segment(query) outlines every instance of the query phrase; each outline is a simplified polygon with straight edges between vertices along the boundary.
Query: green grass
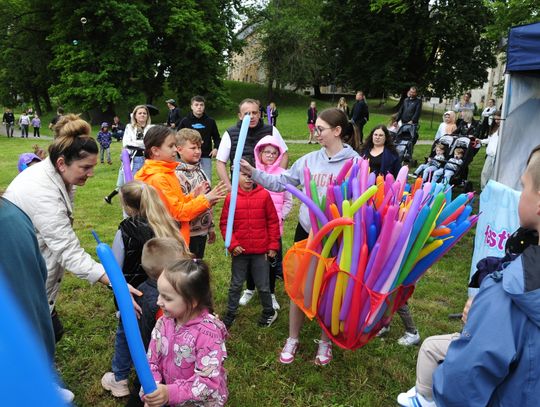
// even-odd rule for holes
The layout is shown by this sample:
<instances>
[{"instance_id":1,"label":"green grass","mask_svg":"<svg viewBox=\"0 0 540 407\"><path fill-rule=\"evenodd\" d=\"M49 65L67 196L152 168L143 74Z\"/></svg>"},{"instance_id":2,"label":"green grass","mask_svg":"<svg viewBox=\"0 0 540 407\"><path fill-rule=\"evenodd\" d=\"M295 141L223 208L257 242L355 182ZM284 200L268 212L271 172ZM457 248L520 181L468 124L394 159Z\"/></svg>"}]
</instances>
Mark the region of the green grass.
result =
<instances>
[{"instance_id":1,"label":"green grass","mask_svg":"<svg viewBox=\"0 0 540 407\"><path fill-rule=\"evenodd\" d=\"M417 348L403 348L395 343L404 331L398 317L387 338L374 340L363 348L353 352L334 347L334 362L322 369L312 363L316 347L312 340L319 337L320 330L315 322L306 323L303 329L297 360L290 366L281 365L276 359L288 333L288 302L282 284L278 283L276 291L282 310L276 323L270 329L259 329L256 324L260 309L256 299L241 310L227 343L229 355L225 365L229 373L230 406L393 406L398 393L414 385ZM101 388L100 378L110 367L116 322L111 292L99 284L95 286L69 275L64 279L58 303L58 309L67 333L57 346L57 365L67 385L76 395L75 403L80 406L123 406L126 400L116 400ZM460 312L467 296L467 284L473 245L473 232L469 234L421 279L410 302L412 313L423 338L436 334L459 331L461 323L448 320L448 313ZM122 216L117 197L109 207L102 198L114 188L119 164L120 142L112 145L114 165L97 165L94 178L77 190L75 206L75 230L85 249L95 257L95 244L90 233L94 228L105 242L110 244ZM216 307L219 314L224 312L230 275L230 258L224 255L223 240L218 236L218 241L207 248L206 259L211 266ZM35 141L0 137L0 190L5 189L17 173L16 164L19 153L30 151ZM305 112L309 99L299 96L298 103L286 100L278 106L281 112L279 126L286 138L298 138L297 134L305 135ZM285 222L284 249L291 247L298 211L296 201L291 217ZM291 162L317 147L304 144L290 144ZM479 153L470 170L471 178L477 188L483 159ZM234 122L233 113L218 117L221 131ZM416 146L414 158L421 160L428 152L430 146ZM388 115L374 115L371 120L381 120ZM238 93L238 99L248 95ZM215 217L221 214L218 206Z\"/></svg>"}]
</instances>

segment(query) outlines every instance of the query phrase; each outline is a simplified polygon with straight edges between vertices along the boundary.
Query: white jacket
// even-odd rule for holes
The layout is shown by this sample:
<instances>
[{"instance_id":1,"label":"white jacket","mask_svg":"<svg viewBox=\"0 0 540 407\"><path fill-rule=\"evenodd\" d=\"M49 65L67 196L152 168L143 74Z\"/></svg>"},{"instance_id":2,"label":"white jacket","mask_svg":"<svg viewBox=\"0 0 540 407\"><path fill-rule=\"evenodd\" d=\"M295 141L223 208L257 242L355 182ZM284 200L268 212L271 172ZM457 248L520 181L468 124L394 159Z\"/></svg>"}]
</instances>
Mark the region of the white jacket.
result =
<instances>
[{"instance_id":1,"label":"white jacket","mask_svg":"<svg viewBox=\"0 0 540 407\"><path fill-rule=\"evenodd\" d=\"M143 138L137 140L137 129L131 123L127 124L123 136L123 140L122 138L124 148L133 147L144 150L144 137L149 129L154 126L151 124L146 126L143 130Z\"/></svg>"},{"instance_id":2,"label":"white jacket","mask_svg":"<svg viewBox=\"0 0 540 407\"><path fill-rule=\"evenodd\" d=\"M60 175L54 167L49 158L33 165L19 174L11 183L3 196L16 205L29 216L34 226L39 245L40 251L45 260L48 272L46 288L50 309L54 307L64 272L66 268L80 278L85 279L92 283L98 281L105 272L103 266L95 261L91 257L81 246L72 226L73 222L73 199L75 187L71 186L68 191Z\"/></svg>"}]
</instances>

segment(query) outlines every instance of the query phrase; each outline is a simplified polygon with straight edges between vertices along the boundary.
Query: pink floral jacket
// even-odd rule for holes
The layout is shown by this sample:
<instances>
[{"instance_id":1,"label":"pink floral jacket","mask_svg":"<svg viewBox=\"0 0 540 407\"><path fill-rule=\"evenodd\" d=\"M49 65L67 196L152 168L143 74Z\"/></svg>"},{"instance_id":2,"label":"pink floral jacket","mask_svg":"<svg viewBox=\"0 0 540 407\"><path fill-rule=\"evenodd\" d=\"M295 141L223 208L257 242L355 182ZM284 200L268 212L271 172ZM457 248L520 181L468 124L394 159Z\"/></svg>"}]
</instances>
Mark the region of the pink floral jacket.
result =
<instances>
[{"instance_id":1,"label":"pink floral jacket","mask_svg":"<svg viewBox=\"0 0 540 407\"><path fill-rule=\"evenodd\" d=\"M224 360L227 356L225 342L227 331L223 323L205 309L199 316L191 320L184 325L177 325L173 319L163 316L157 322L153 331L147 354L151 370L155 381L166 384L168 388L169 398L168 406L182 405L211 407L224 405L228 399L227 378L226 371L223 366Z\"/></svg>"}]
</instances>

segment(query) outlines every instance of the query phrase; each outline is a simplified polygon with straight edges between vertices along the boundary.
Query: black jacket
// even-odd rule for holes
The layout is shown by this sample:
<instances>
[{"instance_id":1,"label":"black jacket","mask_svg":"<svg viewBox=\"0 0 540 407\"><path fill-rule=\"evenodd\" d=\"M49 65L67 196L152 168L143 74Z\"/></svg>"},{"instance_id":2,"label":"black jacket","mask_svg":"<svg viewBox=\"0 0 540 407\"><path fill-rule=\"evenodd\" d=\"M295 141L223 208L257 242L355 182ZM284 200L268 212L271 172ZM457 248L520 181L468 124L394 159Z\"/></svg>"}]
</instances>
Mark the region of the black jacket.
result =
<instances>
[{"instance_id":1,"label":"black jacket","mask_svg":"<svg viewBox=\"0 0 540 407\"><path fill-rule=\"evenodd\" d=\"M357 126L362 127L366 124L369 119L369 111L368 106L365 100L361 100L354 103L352 110L352 115L351 119Z\"/></svg>"},{"instance_id":2,"label":"black jacket","mask_svg":"<svg viewBox=\"0 0 540 407\"><path fill-rule=\"evenodd\" d=\"M178 129L189 128L196 130L200 133L203 141L202 148L202 157L208 157L213 148L217 149L219 147L220 137L217 125L214 119L205 114L198 118L192 113L189 113L180 123Z\"/></svg>"},{"instance_id":3,"label":"black jacket","mask_svg":"<svg viewBox=\"0 0 540 407\"><path fill-rule=\"evenodd\" d=\"M273 126L267 125L260 121L254 128L249 128L245 142L243 153L243 157L249 160L253 163L255 162L254 151L256 144L265 136L273 134ZM240 129L242 122L238 121L237 125L227 129L231 142L231 146L229 160L232 162L235 156L237 146L239 137Z\"/></svg>"},{"instance_id":4,"label":"black jacket","mask_svg":"<svg viewBox=\"0 0 540 407\"><path fill-rule=\"evenodd\" d=\"M167 122L167 126L169 126L173 123L175 124L175 128L178 129L182 118L179 108L175 107L174 109L170 109L168 113Z\"/></svg>"},{"instance_id":5,"label":"black jacket","mask_svg":"<svg viewBox=\"0 0 540 407\"><path fill-rule=\"evenodd\" d=\"M404 101L399 110L398 113L397 121L401 120L404 124L412 121L413 124L418 124L418 123L422 108L422 103L421 99L416 97L414 98L407 97Z\"/></svg>"},{"instance_id":6,"label":"black jacket","mask_svg":"<svg viewBox=\"0 0 540 407\"><path fill-rule=\"evenodd\" d=\"M139 217L128 217L121 222L119 226L121 233L125 253L123 269L122 270L128 284L136 287L146 280L147 276L141 266L141 260L143 245L149 240L154 237L154 233L145 218Z\"/></svg>"},{"instance_id":7,"label":"black jacket","mask_svg":"<svg viewBox=\"0 0 540 407\"><path fill-rule=\"evenodd\" d=\"M3 120L2 121L6 123L12 124L15 122L15 118L13 113L11 112L4 112L3 116Z\"/></svg>"}]
</instances>

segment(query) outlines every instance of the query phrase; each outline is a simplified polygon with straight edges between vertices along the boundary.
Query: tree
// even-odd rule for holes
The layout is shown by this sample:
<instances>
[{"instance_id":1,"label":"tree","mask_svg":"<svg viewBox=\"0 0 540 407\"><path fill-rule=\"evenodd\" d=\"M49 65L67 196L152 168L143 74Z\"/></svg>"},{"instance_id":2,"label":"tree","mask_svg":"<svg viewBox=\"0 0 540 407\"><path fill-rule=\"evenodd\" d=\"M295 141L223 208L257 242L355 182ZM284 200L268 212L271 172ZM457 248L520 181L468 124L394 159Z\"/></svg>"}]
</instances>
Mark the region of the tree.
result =
<instances>
[{"instance_id":1,"label":"tree","mask_svg":"<svg viewBox=\"0 0 540 407\"><path fill-rule=\"evenodd\" d=\"M8 0L3 3L3 8L0 18L0 27L4 28L0 36L0 102L7 106L14 106L21 101L25 103L32 103L39 116L42 112L41 102L45 103L48 111L51 107L48 89L54 79L47 69L47 65L51 59L51 49L46 37L50 34L50 26L46 18L50 13L50 7L47 2L42 4L38 1L28 2L17 0Z\"/></svg>"},{"instance_id":2,"label":"tree","mask_svg":"<svg viewBox=\"0 0 540 407\"><path fill-rule=\"evenodd\" d=\"M508 36L508 30L513 26L521 25L538 22L540 17L540 3L536 0L486 0L486 5L490 10L494 17L491 23L487 28L487 36L494 41L498 41L502 38Z\"/></svg>"},{"instance_id":3,"label":"tree","mask_svg":"<svg viewBox=\"0 0 540 407\"><path fill-rule=\"evenodd\" d=\"M280 84L289 84L299 88L312 85L317 93L321 84L328 83L331 79L334 66L333 61L333 50L320 34L320 28L323 22L321 12L323 3L317 0L271 0L261 16L262 18L256 29L261 32L263 49L261 57L268 75L269 99L272 99L274 81Z\"/></svg>"},{"instance_id":4,"label":"tree","mask_svg":"<svg viewBox=\"0 0 540 407\"><path fill-rule=\"evenodd\" d=\"M486 69L494 64L494 43L484 37L485 28L490 21L489 11L480 0L453 0L441 1L419 0L381 0L375 1L363 0L352 2L344 0L328 0L323 11L329 22L326 30L331 42L340 44L341 81L355 88L362 88L372 94L392 93L404 95L409 86L416 85L426 93L442 96L456 95L466 89L481 85L487 77Z\"/></svg>"}]
</instances>

